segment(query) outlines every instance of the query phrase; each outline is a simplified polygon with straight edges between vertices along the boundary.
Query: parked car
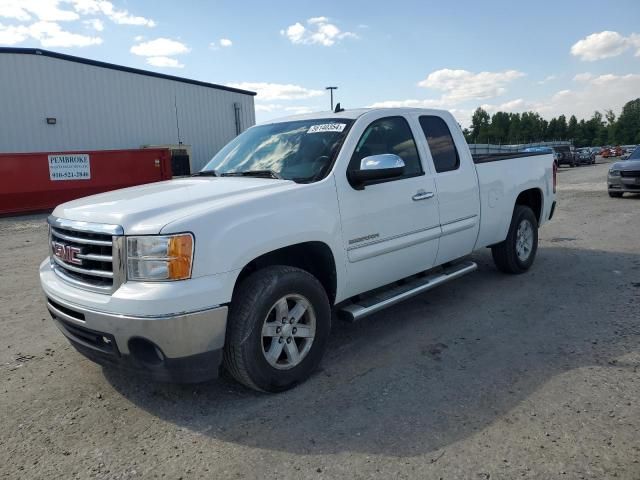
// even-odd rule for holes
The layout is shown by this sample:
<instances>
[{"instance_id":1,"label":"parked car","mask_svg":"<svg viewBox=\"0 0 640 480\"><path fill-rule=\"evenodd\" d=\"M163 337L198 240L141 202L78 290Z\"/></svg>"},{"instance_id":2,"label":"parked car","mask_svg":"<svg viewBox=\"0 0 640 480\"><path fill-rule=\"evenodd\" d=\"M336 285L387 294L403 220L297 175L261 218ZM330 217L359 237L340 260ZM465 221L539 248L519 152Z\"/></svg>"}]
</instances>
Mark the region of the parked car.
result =
<instances>
[{"instance_id":1,"label":"parked car","mask_svg":"<svg viewBox=\"0 0 640 480\"><path fill-rule=\"evenodd\" d=\"M476 264L466 257L475 250L490 247L498 270L515 274L526 272L534 262L538 243L538 228L552 218L556 204L556 168L551 154L529 153L472 156L456 119L445 110L403 109L367 109L291 117L252 127L231 141L195 176L104 193L59 205L50 218L50 256L40 265L40 278L48 309L58 327L77 350L98 363L142 371L161 381L200 381L215 377L221 364L238 381L251 388L272 392L287 389L306 379L319 364L328 342L333 311L354 321L476 270Z\"/></svg>"},{"instance_id":2,"label":"parked car","mask_svg":"<svg viewBox=\"0 0 640 480\"><path fill-rule=\"evenodd\" d=\"M552 147L539 146L537 147L528 147L522 150L522 152L527 153L545 153L553 155L554 162L557 167L562 156L563 155L552 148Z\"/></svg>"},{"instance_id":3,"label":"parked car","mask_svg":"<svg viewBox=\"0 0 640 480\"><path fill-rule=\"evenodd\" d=\"M623 149L623 153L621 156L621 160L625 160L628 159L637 147L635 146L631 146L633 147L627 147Z\"/></svg>"},{"instance_id":4,"label":"parked car","mask_svg":"<svg viewBox=\"0 0 640 480\"><path fill-rule=\"evenodd\" d=\"M640 193L640 147L634 150L630 157L626 160L613 163L610 167L608 174L608 192L610 197L622 197L625 192L630 193Z\"/></svg>"},{"instance_id":5,"label":"parked car","mask_svg":"<svg viewBox=\"0 0 640 480\"><path fill-rule=\"evenodd\" d=\"M623 151L621 147L617 146L616 147L612 147L607 149L603 154L604 159L605 158L616 157L623 155Z\"/></svg>"},{"instance_id":6,"label":"parked car","mask_svg":"<svg viewBox=\"0 0 640 480\"><path fill-rule=\"evenodd\" d=\"M568 165L572 168L576 166L577 162L568 145L564 145L562 146L556 146L552 147L554 151L558 154L558 164L559 166L564 164Z\"/></svg>"},{"instance_id":7,"label":"parked car","mask_svg":"<svg viewBox=\"0 0 640 480\"><path fill-rule=\"evenodd\" d=\"M576 164L596 164L596 156L592 152L590 148L580 148L575 151Z\"/></svg>"}]
</instances>

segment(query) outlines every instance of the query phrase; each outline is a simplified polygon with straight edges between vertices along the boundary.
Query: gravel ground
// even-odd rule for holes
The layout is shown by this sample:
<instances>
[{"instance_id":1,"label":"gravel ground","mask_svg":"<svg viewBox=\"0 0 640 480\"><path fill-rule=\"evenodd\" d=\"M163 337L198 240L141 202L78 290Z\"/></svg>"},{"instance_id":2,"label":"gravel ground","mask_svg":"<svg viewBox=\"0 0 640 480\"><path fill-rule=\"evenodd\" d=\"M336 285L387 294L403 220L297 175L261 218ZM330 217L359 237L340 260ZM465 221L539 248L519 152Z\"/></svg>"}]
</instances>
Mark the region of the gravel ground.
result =
<instances>
[{"instance_id":1,"label":"gravel ground","mask_svg":"<svg viewBox=\"0 0 640 480\"><path fill-rule=\"evenodd\" d=\"M553 221L542 230L539 255L532 270L523 276L506 276L496 271L486 250L474 255L479 271L355 324L336 323L322 368L304 385L281 395L256 394L225 379L193 386L157 384L98 367L75 352L49 319L38 285L37 268L46 251L44 215L0 220L0 385L0 478L91 478L114 479L145 478L431 478L640 479L640 196L611 200L605 190L606 163L560 171L559 208Z\"/></svg>"}]
</instances>

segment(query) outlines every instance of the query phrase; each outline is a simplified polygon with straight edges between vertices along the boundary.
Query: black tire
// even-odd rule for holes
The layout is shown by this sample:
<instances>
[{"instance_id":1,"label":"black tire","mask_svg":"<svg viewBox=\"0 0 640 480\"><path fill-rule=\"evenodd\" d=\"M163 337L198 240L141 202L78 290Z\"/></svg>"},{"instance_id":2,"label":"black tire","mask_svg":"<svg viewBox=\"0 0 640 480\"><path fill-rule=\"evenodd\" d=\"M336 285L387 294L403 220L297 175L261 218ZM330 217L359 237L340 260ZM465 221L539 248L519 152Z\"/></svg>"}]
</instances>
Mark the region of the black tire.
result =
<instances>
[{"instance_id":1,"label":"black tire","mask_svg":"<svg viewBox=\"0 0 640 480\"><path fill-rule=\"evenodd\" d=\"M229 313L223 363L226 370L239 382L250 388L268 392L277 392L287 390L307 379L318 366L326 349L331 327L331 308L324 288L316 278L304 270L287 266L269 266L252 274L241 283L234 294ZM263 351L262 327L267 316L277 301L287 295L299 295L307 299L315 315L315 336L307 353L297 365L285 370L275 368L267 360Z\"/></svg>"},{"instance_id":2,"label":"black tire","mask_svg":"<svg viewBox=\"0 0 640 480\"><path fill-rule=\"evenodd\" d=\"M507 237L504 241L496 245L491 248L494 262L497 268L503 272L513 274L520 274L526 272L534 262L537 251L538 241L538 222L531 208L521 205L516 205L513 214ZM528 257L524 260L519 257L516 250L518 228L523 221L528 221L532 228L532 235L533 239L531 248Z\"/></svg>"},{"instance_id":3,"label":"black tire","mask_svg":"<svg viewBox=\"0 0 640 480\"><path fill-rule=\"evenodd\" d=\"M611 198L619 198L623 196L623 192L613 192L609 191L608 193Z\"/></svg>"}]
</instances>

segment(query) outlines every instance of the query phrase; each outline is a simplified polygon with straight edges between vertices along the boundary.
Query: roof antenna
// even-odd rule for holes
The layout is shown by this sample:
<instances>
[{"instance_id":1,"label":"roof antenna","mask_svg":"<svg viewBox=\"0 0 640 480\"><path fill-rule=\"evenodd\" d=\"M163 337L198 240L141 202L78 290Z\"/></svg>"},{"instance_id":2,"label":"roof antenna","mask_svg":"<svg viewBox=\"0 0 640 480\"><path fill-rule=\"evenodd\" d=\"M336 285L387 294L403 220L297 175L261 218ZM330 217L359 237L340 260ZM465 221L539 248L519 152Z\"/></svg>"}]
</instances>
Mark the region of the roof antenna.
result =
<instances>
[{"instance_id":1,"label":"roof antenna","mask_svg":"<svg viewBox=\"0 0 640 480\"><path fill-rule=\"evenodd\" d=\"M341 108L341 104L338 102L336 105L334 112L334 113L338 113L343 111L346 109Z\"/></svg>"}]
</instances>

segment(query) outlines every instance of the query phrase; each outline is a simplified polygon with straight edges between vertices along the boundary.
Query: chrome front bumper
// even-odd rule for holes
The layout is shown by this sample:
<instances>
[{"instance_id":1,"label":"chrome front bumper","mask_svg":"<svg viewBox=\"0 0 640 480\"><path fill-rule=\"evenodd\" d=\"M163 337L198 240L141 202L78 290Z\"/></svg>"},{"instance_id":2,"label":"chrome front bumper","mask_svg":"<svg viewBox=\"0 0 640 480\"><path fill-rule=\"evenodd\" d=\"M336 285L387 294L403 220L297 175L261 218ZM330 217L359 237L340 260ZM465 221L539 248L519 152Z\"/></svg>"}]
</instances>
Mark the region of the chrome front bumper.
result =
<instances>
[{"instance_id":1,"label":"chrome front bumper","mask_svg":"<svg viewBox=\"0 0 640 480\"><path fill-rule=\"evenodd\" d=\"M630 177L614 176L608 175L608 190L611 192L619 192L640 193L640 177Z\"/></svg>"},{"instance_id":2,"label":"chrome front bumper","mask_svg":"<svg viewBox=\"0 0 640 480\"><path fill-rule=\"evenodd\" d=\"M146 373L158 380L181 382L194 382L216 377L222 357L226 328L227 306L222 306L206 310L163 316L147 317L120 315L88 309L47 295L47 307L57 326L78 351L99 364L117 366Z\"/></svg>"}]
</instances>

